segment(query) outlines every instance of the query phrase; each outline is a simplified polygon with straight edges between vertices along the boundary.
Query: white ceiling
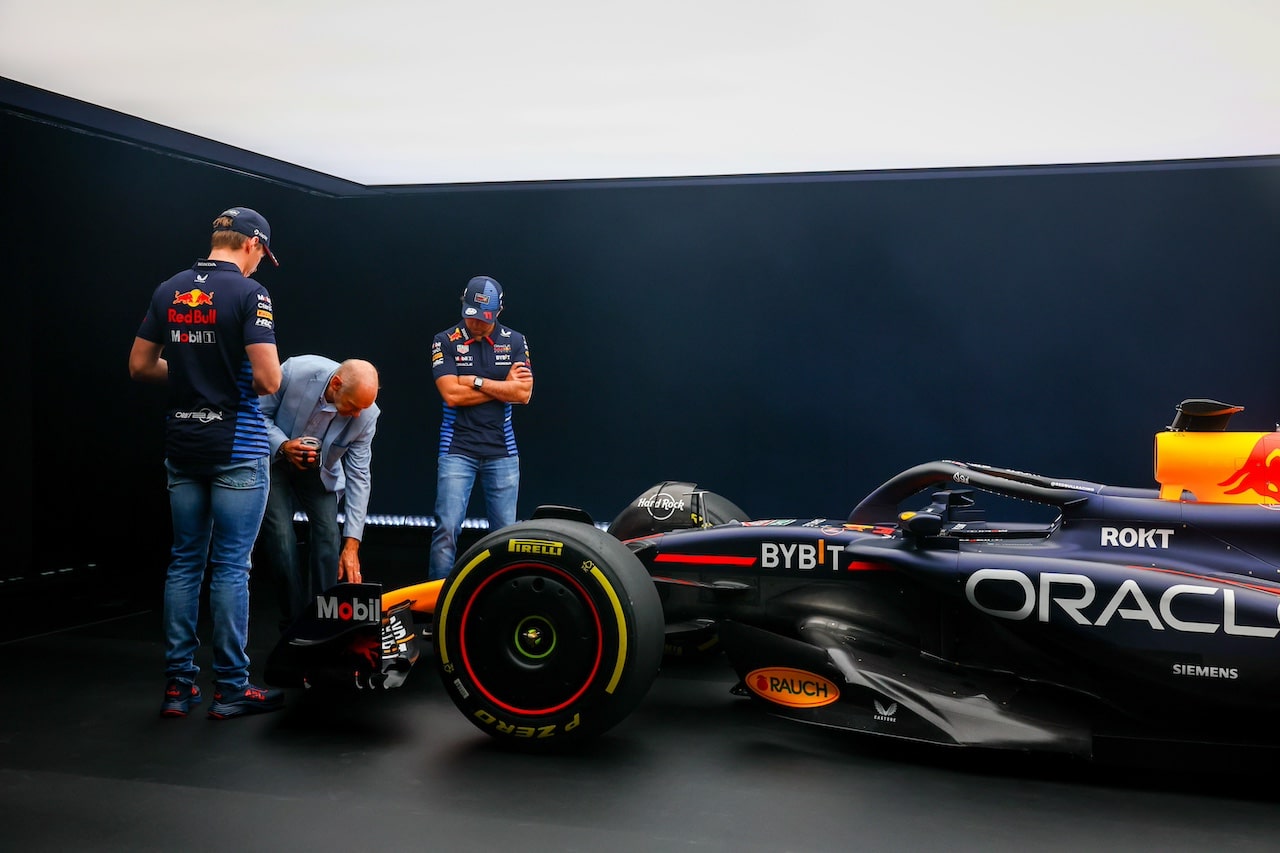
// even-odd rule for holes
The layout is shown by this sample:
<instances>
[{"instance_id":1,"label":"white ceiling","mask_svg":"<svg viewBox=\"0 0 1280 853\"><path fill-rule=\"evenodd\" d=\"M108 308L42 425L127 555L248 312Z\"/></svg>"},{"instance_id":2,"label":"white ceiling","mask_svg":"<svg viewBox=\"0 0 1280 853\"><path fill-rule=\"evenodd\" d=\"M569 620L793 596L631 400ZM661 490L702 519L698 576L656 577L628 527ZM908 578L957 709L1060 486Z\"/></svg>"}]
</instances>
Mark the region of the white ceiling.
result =
<instances>
[{"instance_id":1,"label":"white ceiling","mask_svg":"<svg viewBox=\"0 0 1280 853\"><path fill-rule=\"evenodd\" d=\"M246 4L159 0L0 0L0 76L361 184L370 185L743 174L1134 161L1280 154L1280 1L1268 0L665 0L620 4L599 0L366 0L267 0Z\"/></svg>"}]
</instances>

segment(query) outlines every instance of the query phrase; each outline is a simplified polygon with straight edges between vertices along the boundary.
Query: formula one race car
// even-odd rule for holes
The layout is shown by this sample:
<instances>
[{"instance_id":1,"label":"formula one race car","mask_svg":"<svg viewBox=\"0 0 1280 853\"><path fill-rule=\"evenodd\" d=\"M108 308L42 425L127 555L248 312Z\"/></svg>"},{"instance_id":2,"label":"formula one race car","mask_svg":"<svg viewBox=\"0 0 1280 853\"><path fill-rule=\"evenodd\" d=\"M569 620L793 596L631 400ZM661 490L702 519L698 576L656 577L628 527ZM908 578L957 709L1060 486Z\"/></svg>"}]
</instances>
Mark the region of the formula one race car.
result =
<instances>
[{"instance_id":1,"label":"formula one race car","mask_svg":"<svg viewBox=\"0 0 1280 853\"><path fill-rule=\"evenodd\" d=\"M377 585L340 585L322 594L272 654L266 679L279 686L336 683L375 688L399 685L418 654L418 626L429 619L436 665L450 698L475 725L499 740L538 748L598 736L624 718L645 696L665 655L723 654L740 679L734 690L777 714L800 722L932 743L1092 755L1095 738L1106 736L1193 742L1275 742L1280 681L1280 433L1226 432L1227 420L1242 408L1207 400L1186 400L1171 426L1156 435L1155 488L1118 487L954 461L937 461L910 468L874 490L845 518L752 519L727 499L686 482L663 482L645 491L603 529L572 507L540 507L530 520L487 534L461 556L448 579L383 593ZM976 498L980 491L1046 506L1055 517L1046 523L988 521Z\"/></svg>"}]
</instances>

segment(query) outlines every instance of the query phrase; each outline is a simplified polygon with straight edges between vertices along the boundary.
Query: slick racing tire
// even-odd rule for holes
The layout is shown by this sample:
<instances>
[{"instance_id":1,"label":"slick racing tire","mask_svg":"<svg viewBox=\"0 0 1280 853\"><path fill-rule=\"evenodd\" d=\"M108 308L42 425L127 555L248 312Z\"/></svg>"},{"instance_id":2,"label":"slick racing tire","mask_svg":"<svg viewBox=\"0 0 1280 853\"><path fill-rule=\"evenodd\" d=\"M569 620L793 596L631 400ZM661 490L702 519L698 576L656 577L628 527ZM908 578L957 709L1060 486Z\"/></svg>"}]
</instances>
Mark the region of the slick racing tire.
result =
<instances>
[{"instance_id":1,"label":"slick racing tire","mask_svg":"<svg viewBox=\"0 0 1280 853\"><path fill-rule=\"evenodd\" d=\"M658 672L663 650L664 621L658 593L642 564L620 541L591 525L559 518L522 522L484 536L459 559L441 590L434 616L434 644L437 667L450 698L472 723L498 740L521 748L546 749L581 743L598 736L625 718L646 694Z\"/></svg>"}]
</instances>

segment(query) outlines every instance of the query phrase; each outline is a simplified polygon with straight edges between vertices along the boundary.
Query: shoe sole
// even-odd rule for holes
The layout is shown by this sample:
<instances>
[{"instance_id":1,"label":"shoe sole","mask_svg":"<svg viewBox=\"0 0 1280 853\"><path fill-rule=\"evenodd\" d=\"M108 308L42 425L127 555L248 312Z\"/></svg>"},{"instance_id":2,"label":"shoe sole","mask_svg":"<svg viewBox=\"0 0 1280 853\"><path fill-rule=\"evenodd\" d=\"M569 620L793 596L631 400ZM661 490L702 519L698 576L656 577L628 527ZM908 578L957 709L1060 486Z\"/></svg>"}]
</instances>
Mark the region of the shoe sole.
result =
<instances>
[{"instance_id":1,"label":"shoe sole","mask_svg":"<svg viewBox=\"0 0 1280 853\"><path fill-rule=\"evenodd\" d=\"M211 706L207 714L208 718L220 720L233 718L241 716L251 715L274 712L284 707L283 700L272 704L256 705Z\"/></svg>"},{"instance_id":2,"label":"shoe sole","mask_svg":"<svg viewBox=\"0 0 1280 853\"><path fill-rule=\"evenodd\" d=\"M201 694L196 694L189 699L184 703L179 700L172 702L166 701L162 706L160 713L161 718L180 718L188 716L191 705L196 705L201 703Z\"/></svg>"}]
</instances>

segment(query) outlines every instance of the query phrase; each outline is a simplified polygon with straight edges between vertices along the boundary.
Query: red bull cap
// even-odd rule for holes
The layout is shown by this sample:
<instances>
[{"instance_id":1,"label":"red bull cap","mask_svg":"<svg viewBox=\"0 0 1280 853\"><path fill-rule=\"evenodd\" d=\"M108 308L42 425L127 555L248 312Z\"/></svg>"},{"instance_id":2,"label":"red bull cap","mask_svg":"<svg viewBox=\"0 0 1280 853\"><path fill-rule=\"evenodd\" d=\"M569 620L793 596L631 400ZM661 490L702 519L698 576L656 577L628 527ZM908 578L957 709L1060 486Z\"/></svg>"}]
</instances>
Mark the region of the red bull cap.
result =
<instances>
[{"instance_id":1,"label":"red bull cap","mask_svg":"<svg viewBox=\"0 0 1280 853\"><path fill-rule=\"evenodd\" d=\"M264 248L266 255L273 264L278 267L279 263L270 247L270 227L265 217L254 210L244 207L233 207L222 212L217 218L229 218L232 222L230 230L252 237L258 237L261 244Z\"/></svg>"},{"instance_id":2,"label":"red bull cap","mask_svg":"<svg viewBox=\"0 0 1280 853\"><path fill-rule=\"evenodd\" d=\"M488 276L476 276L469 281L462 295L462 318L476 319L486 323L495 323L498 315L502 309L503 292L499 282Z\"/></svg>"}]
</instances>

